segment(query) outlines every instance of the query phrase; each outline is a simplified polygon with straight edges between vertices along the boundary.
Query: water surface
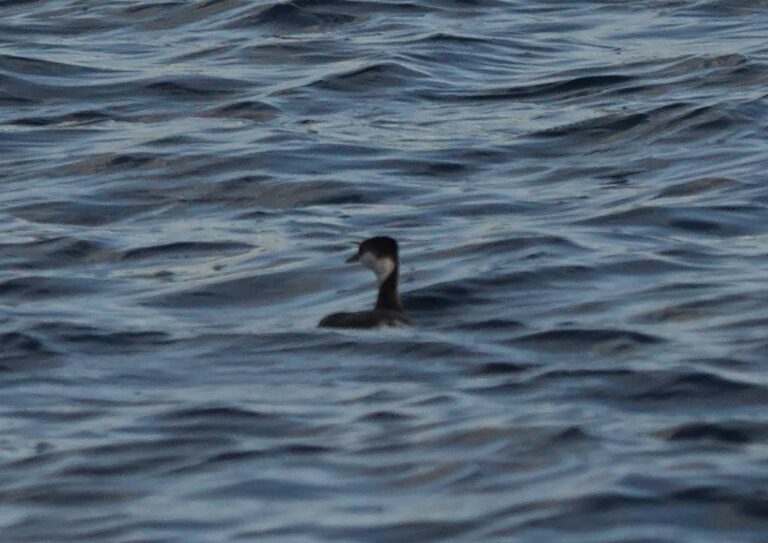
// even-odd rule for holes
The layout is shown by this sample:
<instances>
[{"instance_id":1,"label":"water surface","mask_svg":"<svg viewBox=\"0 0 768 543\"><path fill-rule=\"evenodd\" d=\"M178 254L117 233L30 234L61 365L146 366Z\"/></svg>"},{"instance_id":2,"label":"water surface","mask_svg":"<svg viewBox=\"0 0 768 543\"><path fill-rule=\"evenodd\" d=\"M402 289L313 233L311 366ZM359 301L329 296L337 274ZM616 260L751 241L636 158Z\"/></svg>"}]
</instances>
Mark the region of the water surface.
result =
<instances>
[{"instance_id":1,"label":"water surface","mask_svg":"<svg viewBox=\"0 0 768 543\"><path fill-rule=\"evenodd\" d=\"M4 541L192 542L231 541L371 542L522 541L569 543L765 543L768 530L768 286L768 153L768 3L721 0L644 2L300 0L278 3L231 0L168 2L55 0L0 3L0 183L0 523ZM401 241L403 297L416 328L365 332L318 330L315 323L328 312L367 308L375 299L372 274L344 263L359 239L387 234Z\"/></svg>"}]
</instances>

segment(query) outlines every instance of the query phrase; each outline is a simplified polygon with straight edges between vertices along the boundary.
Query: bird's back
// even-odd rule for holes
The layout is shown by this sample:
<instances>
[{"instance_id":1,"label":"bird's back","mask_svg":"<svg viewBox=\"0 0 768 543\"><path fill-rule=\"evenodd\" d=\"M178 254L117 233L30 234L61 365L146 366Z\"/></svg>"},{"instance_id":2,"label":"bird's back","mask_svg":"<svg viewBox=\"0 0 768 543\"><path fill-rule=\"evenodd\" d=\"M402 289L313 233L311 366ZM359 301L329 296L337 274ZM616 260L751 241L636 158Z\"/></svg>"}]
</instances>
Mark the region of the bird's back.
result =
<instances>
[{"instance_id":1,"label":"bird's back","mask_svg":"<svg viewBox=\"0 0 768 543\"><path fill-rule=\"evenodd\" d=\"M372 311L349 312L343 312L331 314L323 318L319 324L320 327L339 328L356 328L361 329L376 328L382 326L387 326L410 325L411 323L403 313L397 311L385 310L370 310Z\"/></svg>"}]
</instances>

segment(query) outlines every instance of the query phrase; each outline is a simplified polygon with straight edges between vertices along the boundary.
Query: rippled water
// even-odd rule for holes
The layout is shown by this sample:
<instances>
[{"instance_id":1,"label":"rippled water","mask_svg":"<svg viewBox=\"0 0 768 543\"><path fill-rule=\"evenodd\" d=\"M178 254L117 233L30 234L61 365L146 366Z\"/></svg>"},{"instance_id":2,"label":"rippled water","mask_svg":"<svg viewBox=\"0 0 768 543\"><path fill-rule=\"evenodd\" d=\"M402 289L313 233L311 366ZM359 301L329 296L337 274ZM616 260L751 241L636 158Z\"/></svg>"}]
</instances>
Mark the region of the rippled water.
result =
<instances>
[{"instance_id":1,"label":"rippled water","mask_svg":"<svg viewBox=\"0 0 768 543\"><path fill-rule=\"evenodd\" d=\"M0 3L0 345L0 525L3 542L417 541L656 542L766 542L768 530L768 177L768 1L733 1L296 0L292 2L15 0ZM315 323L331 311L368 308L375 298L372 275L344 262L358 240L375 234L401 240L404 300L416 328L362 332L318 330Z\"/></svg>"}]
</instances>

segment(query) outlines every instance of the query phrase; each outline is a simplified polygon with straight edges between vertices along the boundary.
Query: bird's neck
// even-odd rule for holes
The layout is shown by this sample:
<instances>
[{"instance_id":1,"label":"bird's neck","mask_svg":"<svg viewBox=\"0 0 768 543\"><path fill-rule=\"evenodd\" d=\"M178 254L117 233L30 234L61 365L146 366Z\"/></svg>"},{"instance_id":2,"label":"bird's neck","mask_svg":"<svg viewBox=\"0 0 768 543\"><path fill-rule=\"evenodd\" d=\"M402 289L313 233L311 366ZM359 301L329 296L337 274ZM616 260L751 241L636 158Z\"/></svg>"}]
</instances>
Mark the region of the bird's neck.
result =
<instances>
[{"instance_id":1,"label":"bird's neck","mask_svg":"<svg viewBox=\"0 0 768 543\"><path fill-rule=\"evenodd\" d=\"M375 306L375 310L388 310L402 312L403 308L398 291L398 275L399 267L396 263L391 272L380 283L377 301Z\"/></svg>"}]
</instances>

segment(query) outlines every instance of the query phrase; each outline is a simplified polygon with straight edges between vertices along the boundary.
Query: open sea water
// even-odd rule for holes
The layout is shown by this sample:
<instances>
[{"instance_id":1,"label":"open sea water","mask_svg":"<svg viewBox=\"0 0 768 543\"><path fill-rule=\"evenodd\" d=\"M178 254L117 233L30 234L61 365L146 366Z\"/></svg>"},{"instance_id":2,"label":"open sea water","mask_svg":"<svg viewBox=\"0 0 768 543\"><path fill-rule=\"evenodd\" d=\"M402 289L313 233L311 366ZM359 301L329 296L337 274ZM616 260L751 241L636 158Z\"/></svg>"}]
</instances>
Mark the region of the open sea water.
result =
<instances>
[{"instance_id":1,"label":"open sea water","mask_svg":"<svg viewBox=\"0 0 768 543\"><path fill-rule=\"evenodd\" d=\"M299 0L287 1L4 0L0 7L0 542L309 542L766 543L768 533L768 1ZM373 331L319 330L315 324L328 312L369 308L375 297L373 274L343 261L370 235L393 235L401 244L403 299L416 327Z\"/></svg>"}]
</instances>

